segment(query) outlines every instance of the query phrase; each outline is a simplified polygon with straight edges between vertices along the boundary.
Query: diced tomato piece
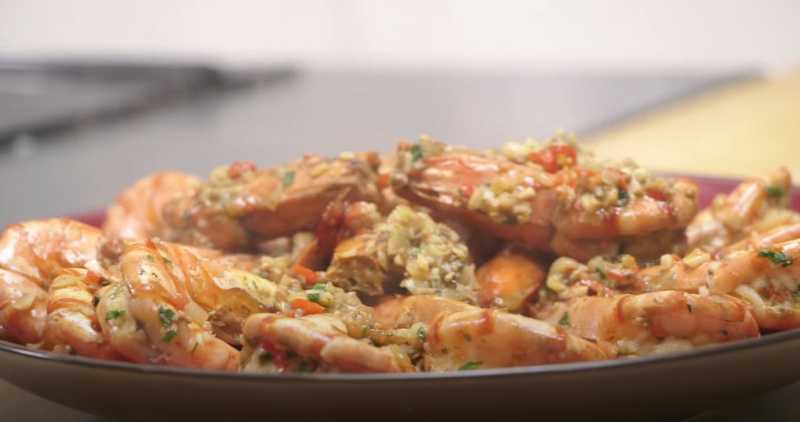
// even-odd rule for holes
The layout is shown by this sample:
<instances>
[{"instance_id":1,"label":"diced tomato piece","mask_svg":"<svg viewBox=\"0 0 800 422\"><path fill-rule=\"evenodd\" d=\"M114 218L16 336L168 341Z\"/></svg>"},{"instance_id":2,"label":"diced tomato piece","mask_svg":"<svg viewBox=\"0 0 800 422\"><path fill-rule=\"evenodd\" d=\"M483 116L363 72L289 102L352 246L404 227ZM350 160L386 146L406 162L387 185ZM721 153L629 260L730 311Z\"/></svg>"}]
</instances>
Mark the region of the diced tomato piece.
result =
<instances>
[{"instance_id":1,"label":"diced tomato piece","mask_svg":"<svg viewBox=\"0 0 800 422\"><path fill-rule=\"evenodd\" d=\"M93 271L89 270L86 275L85 280L88 284L93 285L95 285L99 284L102 278L100 275Z\"/></svg>"},{"instance_id":2,"label":"diced tomato piece","mask_svg":"<svg viewBox=\"0 0 800 422\"><path fill-rule=\"evenodd\" d=\"M556 161L560 168L572 166L576 164L577 160L577 152L575 148L569 145L565 145L557 144L550 147L553 151Z\"/></svg>"},{"instance_id":3,"label":"diced tomato piece","mask_svg":"<svg viewBox=\"0 0 800 422\"><path fill-rule=\"evenodd\" d=\"M388 173L384 173L379 175L377 183L379 187L383 189L384 188L388 187L390 184L390 176Z\"/></svg>"},{"instance_id":4,"label":"diced tomato piece","mask_svg":"<svg viewBox=\"0 0 800 422\"><path fill-rule=\"evenodd\" d=\"M232 179L238 179L242 175L249 172L255 171L258 167L251 161L234 161L229 167L227 173L228 177Z\"/></svg>"},{"instance_id":5,"label":"diced tomato piece","mask_svg":"<svg viewBox=\"0 0 800 422\"><path fill-rule=\"evenodd\" d=\"M577 152L573 146L562 144L555 144L537 152L532 153L528 156L529 160L542 166L548 173L554 173L563 168L575 165L577 160Z\"/></svg>"},{"instance_id":6,"label":"diced tomato piece","mask_svg":"<svg viewBox=\"0 0 800 422\"><path fill-rule=\"evenodd\" d=\"M291 301L290 306L294 309L298 310L302 310L304 315L310 315L322 313L325 311L325 307L321 305L306 299L301 298L297 298Z\"/></svg>"},{"instance_id":7,"label":"diced tomato piece","mask_svg":"<svg viewBox=\"0 0 800 422\"><path fill-rule=\"evenodd\" d=\"M301 277L305 280L306 284L312 284L317 282L320 276L314 271L300 264L296 264L292 267L292 271L297 275Z\"/></svg>"},{"instance_id":8,"label":"diced tomato piece","mask_svg":"<svg viewBox=\"0 0 800 422\"><path fill-rule=\"evenodd\" d=\"M551 150L549 148L536 152L529 154L529 160L533 162L542 166L544 170L550 173L555 173L558 169L557 164Z\"/></svg>"},{"instance_id":9,"label":"diced tomato piece","mask_svg":"<svg viewBox=\"0 0 800 422\"><path fill-rule=\"evenodd\" d=\"M607 277L612 280L618 282L624 282L633 274L631 271L627 271L614 269L611 269L606 272Z\"/></svg>"},{"instance_id":10,"label":"diced tomato piece","mask_svg":"<svg viewBox=\"0 0 800 422\"><path fill-rule=\"evenodd\" d=\"M659 201L666 201L669 199L668 195L664 192L658 189L654 189L652 188L646 190L646 194L650 197Z\"/></svg>"}]
</instances>

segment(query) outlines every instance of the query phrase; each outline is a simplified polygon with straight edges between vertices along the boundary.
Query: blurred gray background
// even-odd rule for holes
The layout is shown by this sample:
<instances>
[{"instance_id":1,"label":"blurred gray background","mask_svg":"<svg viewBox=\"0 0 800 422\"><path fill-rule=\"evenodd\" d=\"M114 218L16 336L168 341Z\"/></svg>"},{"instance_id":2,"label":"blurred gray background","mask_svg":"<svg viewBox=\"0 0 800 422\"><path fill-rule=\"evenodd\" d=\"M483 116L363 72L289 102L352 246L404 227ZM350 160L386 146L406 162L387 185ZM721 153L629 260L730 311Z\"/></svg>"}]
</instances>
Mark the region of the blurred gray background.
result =
<instances>
[{"instance_id":1,"label":"blurred gray background","mask_svg":"<svg viewBox=\"0 0 800 422\"><path fill-rule=\"evenodd\" d=\"M244 77L262 81L277 66L288 66L293 72L239 90L220 89L146 114L110 121L84 116L72 120L69 131L47 132L47 136L20 131L0 147L0 225L28 218L63 215L102 208L123 188L157 169L176 168L204 175L215 165L246 157L266 166L308 152L332 153L344 150L389 149L398 138L427 133L455 143L485 146L529 136L546 137L559 128L583 133L651 107L743 76L779 72L800 60L798 14L800 3L792 1L638 1L512 1L495 3L460 1L230 1L148 0L135 2L0 0L0 141L4 122L36 121L31 114L81 108L96 103L119 105L142 89L141 83L99 78L42 81L2 72L4 62L120 62L154 64L195 63L233 80ZM156 85L147 92L162 95L153 103L164 103L179 94Z\"/></svg>"},{"instance_id":2,"label":"blurred gray background","mask_svg":"<svg viewBox=\"0 0 800 422\"><path fill-rule=\"evenodd\" d=\"M546 136L561 128L585 132L635 112L725 80L727 75L633 73L629 74L518 72L431 72L321 71L307 70L289 74L268 83L243 90L213 94L112 123L88 125L41 141L25 136L18 137L0 157L0 189L3 205L0 209L0 224L33 218L67 215L103 208L120 191L139 178L157 170L178 169L205 176L214 166L245 158L267 166L311 153L332 154L348 150L391 150L398 139L428 133L451 142L483 147L529 136Z\"/></svg>"}]
</instances>

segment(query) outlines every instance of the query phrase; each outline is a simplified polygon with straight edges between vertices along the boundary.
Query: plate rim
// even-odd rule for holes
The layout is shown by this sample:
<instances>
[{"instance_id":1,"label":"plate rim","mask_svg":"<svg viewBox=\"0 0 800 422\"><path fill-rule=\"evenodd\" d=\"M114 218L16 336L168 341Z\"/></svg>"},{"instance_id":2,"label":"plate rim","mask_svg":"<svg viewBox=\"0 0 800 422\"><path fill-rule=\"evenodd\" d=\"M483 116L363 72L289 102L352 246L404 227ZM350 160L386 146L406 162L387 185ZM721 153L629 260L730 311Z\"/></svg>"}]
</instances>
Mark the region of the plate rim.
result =
<instances>
[{"instance_id":1,"label":"plate rim","mask_svg":"<svg viewBox=\"0 0 800 422\"><path fill-rule=\"evenodd\" d=\"M437 380L471 380L531 376L542 376L603 371L683 361L756 349L793 341L800 341L800 328L727 343L703 346L693 350L640 357L566 363L534 365L449 372L370 373L326 373L322 374L284 373L247 373L141 364L129 362L104 360L74 355L69 355L33 349L0 339L0 352L52 363L89 368L111 370L144 374L206 378L229 381L296 382L343 382L364 381L372 383L383 382L415 382Z\"/></svg>"}]
</instances>

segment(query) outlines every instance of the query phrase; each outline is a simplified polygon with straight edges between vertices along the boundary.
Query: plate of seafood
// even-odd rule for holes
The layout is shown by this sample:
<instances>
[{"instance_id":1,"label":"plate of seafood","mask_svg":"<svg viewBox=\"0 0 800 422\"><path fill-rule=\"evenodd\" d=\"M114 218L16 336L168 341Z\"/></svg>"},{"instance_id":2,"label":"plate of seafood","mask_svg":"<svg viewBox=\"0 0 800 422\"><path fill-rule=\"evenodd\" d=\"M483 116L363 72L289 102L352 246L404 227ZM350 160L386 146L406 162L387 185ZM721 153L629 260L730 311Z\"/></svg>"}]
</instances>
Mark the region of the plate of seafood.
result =
<instances>
[{"instance_id":1,"label":"plate of seafood","mask_svg":"<svg viewBox=\"0 0 800 422\"><path fill-rule=\"evenodd\" d=\"M106 211L76 217L27 221L7 226L0 236L0 378L47 399L97 414L131 418L338 417L410 416L437 413L488 415L682 417L731 399L795 382L800 374L800 215L789 172L784 167L741 181L650 172L631 161L597 157L570 135L558 134L548 140L512 142L483 151L452 145L426 136L398 143L392 152L345 152L331 158L308 154L298 160L276 165L239 161L220 166L204 179L177 171L160 171L125 187Z\"/></svg>"}]
</instances>

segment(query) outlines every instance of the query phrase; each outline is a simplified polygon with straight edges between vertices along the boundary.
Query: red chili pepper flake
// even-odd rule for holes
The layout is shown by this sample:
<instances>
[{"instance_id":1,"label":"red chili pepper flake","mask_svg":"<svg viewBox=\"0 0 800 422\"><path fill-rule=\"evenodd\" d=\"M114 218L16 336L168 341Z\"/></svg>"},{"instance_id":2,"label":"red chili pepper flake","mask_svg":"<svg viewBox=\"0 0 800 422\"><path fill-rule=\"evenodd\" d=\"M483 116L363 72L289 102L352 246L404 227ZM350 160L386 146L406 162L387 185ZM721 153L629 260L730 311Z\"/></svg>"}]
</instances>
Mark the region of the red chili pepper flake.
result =
<instances>
[{"instance_id":1,"label":"red chili pepper flake","mask_svg":"<svg viewBox=\"0 0 800 422\"><path fill-rule=\"evenodd\" d=\"M633 275L633 272L624 270L611 269L605 272L609 279L618 282L625 282L629 277Z\"/></svg>"},{"instance_id":2,"label":"red chili pepper flake","mask_svg":"<svg viewBox=\"0 0 800 422\"><path fill-rule=\"evenodd\" d=\"M576 164L577 160L577 152L573 146L561 144L555 144L529 155L529 160L542 166L548 173L554 173L563 168L570 167Z\"/></svg>"},{"instance_id":3,"label":"red chili pepper flake","mask_svg":"<svg viewBox=\"0 0 800 422\"><path fill-rule=\"evenodd\" d=\"M300 298L296 298L291 301L290 304L291 307L296 310L302 310L304 315L312 315L321 313L325 312L326 308L319 304L306 299Z\"/></svg>"},{"instance_id":4,"label":"red chili pepper flake","mask_svg":"<svg viewBox=\"0 0 800 422\"><path fill-rule=\"evenodd\" d=\"M667 194L667 193L658 189L651 188L646 190L646 194L650 197L659 201L667 201L669 198Z\"/></svg>"},{"instance_id":5,"label":"red chili pepper flake","mask_svg":"<svg viewBox=\"0 0 800 422\"><path fill-rule=\"evenodd\" d=\"M96 285L97 284L101 281L102 277L100 275L93 271L89 270L87 273L85 278L86 282L92 285Z\"/></svg>"},{"instance_id":6,"label":"red chili pepper flake","mask_svg":"<svg viewBox=\"0 0 800 422\"><path fill-rule=\"evenodd\" d=\"M305 280L307 285L313 284L317 282L319 278L318 274L312 270L298 263L292 266L292 272L301 277Z\"/></svg>"},{"instance_id":7,"label":"red chili pepper flake","mask_svg":"<svg viewBox=\"0 0 800 422\"><path fill-rule=\"evenodd\" d=\"M390 175L387 173L383 173L385 174L380 174L378 178L378 184L379 188L383 189L389 186L390 184Z\"/></svg>"},{"instance_id":8,"label":"red chili pepper flake","mask_svg":"<svg viewBox=\"0 0 800 422\"><path fill-rule=\"evenodd\" d=\"M251 161L234 161L229 167L227 173L228 177L232 179L237 179L246 173L255 171L258 167Z\"/></svg>"}]
</instances>

